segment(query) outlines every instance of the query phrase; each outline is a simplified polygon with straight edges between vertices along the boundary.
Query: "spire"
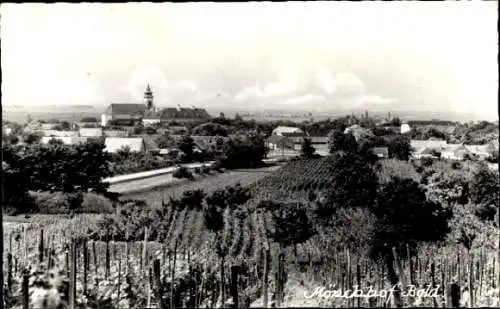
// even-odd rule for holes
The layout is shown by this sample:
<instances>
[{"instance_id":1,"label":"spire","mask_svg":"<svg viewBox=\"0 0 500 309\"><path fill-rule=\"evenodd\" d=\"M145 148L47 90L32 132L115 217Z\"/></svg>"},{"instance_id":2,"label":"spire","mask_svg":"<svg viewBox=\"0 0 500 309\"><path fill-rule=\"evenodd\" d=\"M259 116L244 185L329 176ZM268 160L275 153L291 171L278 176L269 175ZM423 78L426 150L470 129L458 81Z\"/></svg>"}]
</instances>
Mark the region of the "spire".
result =
<instances>
[{"instance_id":1,"label":"spire","mask_svg":"<svg viewBox=\"0 0 500 309\"><path fill-rule=\"evenodd\" d=\"M150 110L154 109L153 100L153 94L151 90L151 88L149 82L148 82L146 90L144 94L144 99L146 103L147 109Z\"/></svg>"}]
</instances>

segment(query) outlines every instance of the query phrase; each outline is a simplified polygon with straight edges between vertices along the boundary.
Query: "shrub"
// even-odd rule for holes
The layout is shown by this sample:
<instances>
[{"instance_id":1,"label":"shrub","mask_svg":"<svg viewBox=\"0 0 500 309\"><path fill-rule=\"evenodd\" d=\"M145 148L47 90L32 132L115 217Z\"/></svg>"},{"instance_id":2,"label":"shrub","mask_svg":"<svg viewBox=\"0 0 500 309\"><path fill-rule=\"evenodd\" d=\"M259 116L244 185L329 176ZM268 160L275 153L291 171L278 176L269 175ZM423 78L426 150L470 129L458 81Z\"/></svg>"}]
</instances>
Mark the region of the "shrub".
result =
<instances>
[{"instance_id":1,"label":"shrub","mask_svg":"<svg viewBox=\"0 0 500 309\"><path fill-rule=\"evenodd\" d=\"M207 174L211 173L210 172L210 167L205 165L204 164L201 168L202 173Z\"/></svg>"},{"instance_id":2,"label":"shrub","mask_svg":"<svg viewBox=\"0 0 500 309\"><path fill-rule=\"evenodd\" d=\"M114 210L113 204L111 200L103 196L92 193L84 194L83 201L78 211L78 212L83 213L112 213Z\"/></svg>"},{"instance_id":3,"label":"shrub","mask_svg":"<svg viewBox=\"0 0 500 309\"><path fill-rule=\"evenodd\" d=\"M415 169L416 172L420 174L424 171L424 168L421 166L416 166Z\"/></svg>"},{"instance_id":4,"label":"shrub","mask_svg":"<svg viewBox=\"0 0 500 309\"><path fill-rule=\"evenodd\" d=\"M201 167L197 167L195 168L194 169L194 173L198 174L202 174L202 170Z\"/></svg>"},{"instance_id":5,"label":"shrub","mask_svg":"<svg viewBox=\"0 0 500 309\"><path fill-rule=\"evenodd\" d=\"M460 169L463 167L461 166L460 162L455 161L451 163L451 168L455 170Z\"/></svg>"},{"instance_id":6,"label":"shrub","mask_svg":"<svg viewBox=\"0 0 500 309\"><path fill-rule=\"evenodd\" d=\"M186 167L182 166L180 167L178 167L173 173L173 177L178 178L183 178L190 179L190 180L194 179L193 175Z\"/></svg>"},{"instance_id":7,"label":"shrub","mask_svg":"<svg viewBox=\"0 0 500 309\"><path fill-rule=\"evenodd\" d=\"M422 166L427 167L432 166L433 163L433 159L431 158L425 157L421 159L421 162Z\"/></svg>"},{"instance_id":8,"label":"shrub","mask_svg":"<svg viewBox=\"0 0 500 309\"><path fill-rule=\"evenodd\" d=\"M67 214L72 212L81 213L113 213L113 204L111 200L103 196L92 193L64 193L59 191L54 193L42 192L32 193L36 204L38 208L38 212L42 214Z\"/></svg>"}]
</instances>

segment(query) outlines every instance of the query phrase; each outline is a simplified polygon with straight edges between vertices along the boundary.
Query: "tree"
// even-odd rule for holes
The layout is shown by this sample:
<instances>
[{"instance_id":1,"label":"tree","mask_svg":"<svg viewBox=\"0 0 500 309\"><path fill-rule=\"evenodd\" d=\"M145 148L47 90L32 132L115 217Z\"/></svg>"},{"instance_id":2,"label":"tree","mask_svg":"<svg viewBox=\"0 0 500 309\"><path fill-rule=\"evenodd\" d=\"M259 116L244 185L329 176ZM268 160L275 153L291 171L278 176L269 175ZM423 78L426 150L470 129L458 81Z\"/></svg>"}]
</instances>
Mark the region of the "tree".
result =
<instances>
[{"instance_id":1,"label":"tree","mask_svg":"<svg viewBox=\"0 0 500 309\"><path fill-rule=\"evenodd\" d=\"M346 154L338 153L330 157L329 169L332 175L331 190L327 191L327 198L328 202L318 210L318 215L327 219L334 213L337 208L364 207L372 205L375 201L378 181L377 174L378 165L376 163L376 158L370 153L355 153L351 152Z\"/></svg>"},{"instance_id":2,"label":"tree","mask_svg":"<svg viewBox=\"0 0 500 309\"><path fill-rule=\"evenodd\" d=\"M85 117L81 119L80 122L82 122L97 123L98 121L98 119L94 117Z\"/></svg>"},{"instance_id":3,"label":"tree","mask_svg":"<svg viewBox=\"0 0 500 309\"><path fill-rule=\"evenodd\" d=\"M193 135L212 136L222 136L224 137L228 135L228 129L227 127L217 123L209 122L200 125L194 128L193 127L192 133Z\"/></svg>"},{"instance_id":4,"label":"tree","mask_svg":"<svg viewBox=\"0 0 500 309\"><path fill-rule=\"evenodd\" d=\"M280 244L280 247L287 247L293 244L296 257L297 255L296 245L304 242L314 235L314 230L303 205L296 203L292 203L288 204L284 204L272 213L275 230L271 237Z\"/></svg>"},{"instance_id":5,"label":"tree","mask_svg":"<svg viewBox=\"0 0 500 309\"><path fill-rule=\"evenodd\" d=\"M149 135L155 134L157 133L157 129L152 126L147 126L149 127L145 127L144 132Z\"/></svg>"},{"instance_id":6,"label":"tree","mask_svg":"<svg viewBox=\"0 0 500 309\"><path fill-rule=\"evenodd\" d=\"M191 137L190 135L184 135L180 140L178 144L178 146L179 150L183 152L183 156L182 159L184 163L192 162L194 153L194 145L195 147L194 141Z\"/></svg>"},{"instance_id":7,"label":"tree","mask_svg":"<svg viewBox=\"0 0 500 309\"><path fill-rule=\"evenodd\" d=\"M381 257L385 261L391 285L397 285L398 279L394 267L394 256L392 251L394 247L400 257L404 258L407 244L414 253L418 243L425 242L432 242L444 240L446 235L450 231L448 222L452 214L450 210L443 208L440 204L426 200L425 192L416 181L408 179L394 178L380 188L376 201L371 209L377 219L374 237L372 241L372 256L376 258ZM397 302L400 295L395 295Z\"/></svg>"},{"instance_id":8,"label":"tree","mask_svg":"<svg viewBox=\"0 0 500 309\"><path fill-rule=\"evenodd\" d=\"M41 141L42 137L41 135L34 133L28 133L23 136L23 139L25 143L30 145L33 144L38 143Z\"/></svg>"},{"instance_id":9,"label":"tree","mask_svg":"<svg viewBox=\"0 0 500 309\"><path fill-rule=\"evenodd\" d=\"M161 149L166 149L171 147L175 145L175 141L173 137L168 134L166 134L164 135L158 136L155 140L156 145Z\"/></svg>"},{"instance_id":10,"label":"tree","mask_svg":"<svg viewBox=\"0 0 500 309\"><path fill-rule=\"evenodd\" d=\"M397 117L393 117L395 118L392 118L389 124L392 126L398 127L401 126L401 120Z\"/></svg>"},{"instance_id":11,"label":"tree","mask_svg":"<svg viewBox=\"0 0 500 309\"><path fill-rule=\"evenodd\" d=\"M262 136L250 133L244 138L236 137L229 140L223 145L223 156L221 159L221 163L223 167L231 169L235 168L256 167L260 166L264 163L262 161L265 156L267 150Z\"/></svg>"},{"instance_id":12,"label":"tree","mask_svg":"<svg viewBox=\"0 0 500 309\"><path fill-rule=\"evenodd\" d=\"M471 201L478 206L478 214L484 219L494 217L493 210L497 208L500 202L500 188L499 175L491 170L484 164L480 164L477 170L473 174L470 183L470 193Z\"/></svg>"},{"instance_id":13,"label":"tree","mask_svg":"<svg viewBox=\"0 0 500 309\"><path fill-rule=\"evenodd\" d=\"M19 159L15 149L13 147L4 145L2 148L3 159L7 160L2 162L2 192L3 190L2 197L3 198L2 205L2 213L5 209L8 214L27 213L35 208L33 201L28 192L29 188L26 186L25 179L20 166L11 166L8 162Z\"/></svg>"},{"instance_id":14,"label":"tree","mask_svg":"<svg viewBox=\"0 0 500 309\"><path fill-rule=\"evenodd\" d=\"M390 138L388 142L389 157L407 161L408 160L410 156L411 150L410 140L406 136L398 135L397 136Z\"/></svg>"},{"instance_id":15,"label":"tree","mask_svg":"<svg viewBox=\"0 0 500 309\"><path fill-rule=\"evenodd\" d=\"M334 130L329 135L328 141L331 154L337 151L352 152L357 150L358 146L355 137L350 133L344 133L340 131Z\"/></svg>"},{"instance_id":16,"label":"tree","mask_svg":"<svg viewBox=\"0 0 500 309\"><path fill-rule=\"evenodd\" d=\"M301 149L301 156L305 158L312 158L315 152L315 148L312 145L311 139L307 138L304 138L302 142Z\"/></svg>"}]
</instances>

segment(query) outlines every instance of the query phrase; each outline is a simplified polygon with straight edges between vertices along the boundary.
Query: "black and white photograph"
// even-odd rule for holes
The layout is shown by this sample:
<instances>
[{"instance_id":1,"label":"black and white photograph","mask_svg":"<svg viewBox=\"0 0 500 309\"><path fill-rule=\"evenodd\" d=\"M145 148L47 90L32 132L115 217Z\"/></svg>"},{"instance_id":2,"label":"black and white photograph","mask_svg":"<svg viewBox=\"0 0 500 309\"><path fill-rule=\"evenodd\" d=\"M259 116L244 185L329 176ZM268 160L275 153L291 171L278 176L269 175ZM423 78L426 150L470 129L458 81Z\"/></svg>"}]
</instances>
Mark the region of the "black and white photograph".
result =
<instances>
[{"instance_id":1,"label":"black and white photograph","mask_svg":"<svg viewBox=\"0 0 500 309\"><path fill-rule=\"evenodd\" d=\"M101 309L266 308L310 307L314 308L500 308L500 241L498 1L306 1L302 2L255 2L1 3L0 8L2 140L2 168L0 241L2 278L0 309Z\"/></svg>"}]
</instances>

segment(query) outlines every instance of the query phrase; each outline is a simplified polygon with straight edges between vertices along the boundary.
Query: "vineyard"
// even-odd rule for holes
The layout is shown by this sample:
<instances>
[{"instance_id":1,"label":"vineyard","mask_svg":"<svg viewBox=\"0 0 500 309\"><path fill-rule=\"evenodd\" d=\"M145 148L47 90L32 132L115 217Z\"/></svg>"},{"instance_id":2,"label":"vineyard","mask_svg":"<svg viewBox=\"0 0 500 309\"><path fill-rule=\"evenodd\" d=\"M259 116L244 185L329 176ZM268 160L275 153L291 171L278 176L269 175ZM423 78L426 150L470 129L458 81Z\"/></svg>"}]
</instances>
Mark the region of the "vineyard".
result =
<instances>
[{"instance_id":1,"label":"vineyard","mask_svg":"<svg viewBox=\"0 0 500 309\"><path fill-rule=\"evenodd\" d=\"M34 217L29 223L8 225L4 236L8 308L21 308L27 296L30 303L43 302L44 295L56 302L67 302L75 308L99 308L246 307L274 307L298 305L347 307L391 305L394 301L384 298L310 298L305 303L304 291L310 294L319 286L333 286L345 292L357 285L362 289L390 289L388 270L383 262L368 257L362 244L339 246L331 243L339 231L318 227L315 235L295 248L283 248L271 238L276 228L271 206L263 201L300 202L307 203L309 192L318 192L331 186L333 180L326 159L313 159L305 161L293 161L276 171L270 168L254 172L240 171L221 174L216 177L125 197L144 203L127 201L112 215L81 215L54 219ZM442 307L456 300L449 292L452 286L458 286L460 306L499 306L497 246L494 227L486 227L469 250L452 243L421 245L416 252L408 250L403 257L394 252L395 266L400 282L405 286L411 284L421 288L437 287L439 298L404 298L404 306ZM204 222L203 199L217 190L237 183L249 188L250 196L242 205L224 208L222 215L223 227L217 234L209 230ZM355 243L364 227L364 221L357 221L357 215L346 214L350 228L341 231ZM384 164L382 170L393 175L394 164ZM170 198L178 199L184 203L174 203ZM31 267L27 274L21 270Z\"/></svg>"}]
</instances>

